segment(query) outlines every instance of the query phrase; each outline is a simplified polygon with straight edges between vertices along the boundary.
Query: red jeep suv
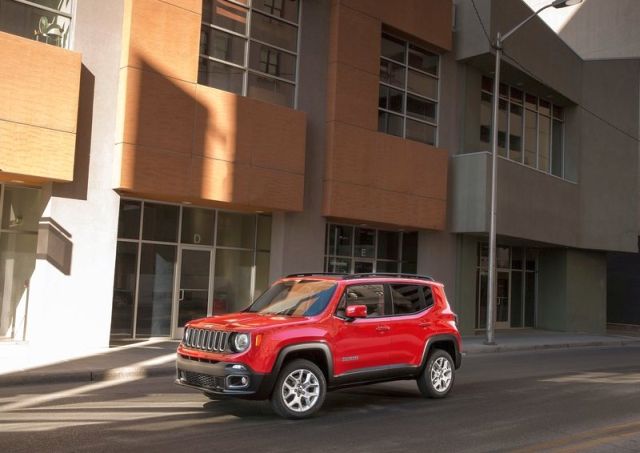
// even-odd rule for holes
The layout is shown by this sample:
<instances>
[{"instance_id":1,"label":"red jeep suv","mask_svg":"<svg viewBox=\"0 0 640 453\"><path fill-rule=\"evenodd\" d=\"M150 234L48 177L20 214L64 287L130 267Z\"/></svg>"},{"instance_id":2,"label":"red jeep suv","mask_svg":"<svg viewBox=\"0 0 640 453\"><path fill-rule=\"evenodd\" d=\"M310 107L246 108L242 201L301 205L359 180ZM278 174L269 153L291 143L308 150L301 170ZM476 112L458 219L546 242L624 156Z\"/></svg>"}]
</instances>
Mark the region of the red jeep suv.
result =
<instances>
[{"instance_id":1,"label":"red jeep suv","mask_svg":"<svg viewBox=\"0 0 640 453\"><path fill-rule=\"evenodd\" d=\"M262 399L270 398L274 411L285 418L304 418L320 410L328 390L363 384L403 379L415 379L420 391L425 397L440 398L446 396L452 388L456 369L460 367L462 343L457 327L457 318L450 308L442 285L429 277L399 274L294 274L279 280L244 311L198 319L187 323L183 340L177 350L177 383L201 391L211 399L228 396Z\"/></svg>"}]
</instances>

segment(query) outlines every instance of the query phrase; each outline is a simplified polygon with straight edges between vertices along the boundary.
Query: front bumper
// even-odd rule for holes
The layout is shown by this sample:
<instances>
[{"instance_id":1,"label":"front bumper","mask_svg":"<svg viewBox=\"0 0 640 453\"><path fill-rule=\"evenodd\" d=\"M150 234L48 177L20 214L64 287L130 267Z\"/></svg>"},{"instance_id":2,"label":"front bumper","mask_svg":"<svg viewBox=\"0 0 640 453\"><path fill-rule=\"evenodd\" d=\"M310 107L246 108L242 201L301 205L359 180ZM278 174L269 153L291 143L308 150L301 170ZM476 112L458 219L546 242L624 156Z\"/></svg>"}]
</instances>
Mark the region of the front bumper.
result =
<instances>
[{"instance_id":1,"label":"front bumper","mask_svg":"<svg viewBox=\"0 0 640 453\"><path fill-rule=\"evenodd\" d=\"M248 366L240 363L222 362L206 362L195 359L191 359L178 355L176 363L176 384L196 389L209 394L257 399L264 399L269 397L273 384L271 375L256 373Z\"/></svg>"}]
</instances>

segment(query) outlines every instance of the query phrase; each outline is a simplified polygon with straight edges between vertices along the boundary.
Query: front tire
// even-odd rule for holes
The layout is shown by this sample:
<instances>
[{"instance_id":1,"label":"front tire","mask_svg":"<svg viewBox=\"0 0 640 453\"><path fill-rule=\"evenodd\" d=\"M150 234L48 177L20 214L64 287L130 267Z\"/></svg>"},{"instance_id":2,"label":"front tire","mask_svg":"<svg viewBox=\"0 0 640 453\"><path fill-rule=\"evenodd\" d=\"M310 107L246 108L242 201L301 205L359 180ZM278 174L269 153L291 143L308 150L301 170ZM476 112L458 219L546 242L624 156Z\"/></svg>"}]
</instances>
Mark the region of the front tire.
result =
<instances>
[{"instance_id":1,"label":"front tire","mask_svg":"<svg viewBox=\"0 0 640 453\"><path fill-rule=\"evenodd\" d=\"M278 376L271 398L271 404L275 412L282 417L292 419L302 419L310 416L319 410L323 403L326 395L326 379L319 367L312 362L302 359L296 359L285 365Z\"/></svg>"},{"instance_id":2,"label":"front tire","mask_svg":"<svg viewBox=\"0 0 640 453\"><path fill-rule=\"evenodd\" d=\"M434 349L430 355L424 369L417 380L418 387L421 393L424 397L435 398L443 398L448 394L453 386L455 378L455 367L452 358L446 351L439 349Z\"/></svg>"}]
</instances>

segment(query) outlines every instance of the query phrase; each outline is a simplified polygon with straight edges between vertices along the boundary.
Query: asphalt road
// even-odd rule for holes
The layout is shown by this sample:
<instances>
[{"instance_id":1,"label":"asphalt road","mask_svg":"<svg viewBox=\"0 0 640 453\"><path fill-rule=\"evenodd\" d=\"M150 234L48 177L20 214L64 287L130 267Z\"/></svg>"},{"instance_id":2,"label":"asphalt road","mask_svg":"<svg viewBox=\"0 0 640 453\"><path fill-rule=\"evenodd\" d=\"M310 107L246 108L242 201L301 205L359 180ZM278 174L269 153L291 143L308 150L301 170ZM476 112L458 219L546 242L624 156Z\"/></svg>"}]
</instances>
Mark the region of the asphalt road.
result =
<instances>
[{"instance_id":1,"label":"asphalt road","mask_svg":"<svg viewBox=\"0 0 640 453\"><path fill-rule=\"evenodd\" d=\"M508 353L467 356L457 374L454 392L445 400L421 399L413 380L330 392L323 409L313 419L302 421L281 420L273 414L268 403L236 400L209 401L201 394L175 386L169 377L87 384L62 384L46 386L14 386L0 389L0 452L112 451L185 452L213 451L308 452L319 451L359 452L422 451L456 452L513 451L526 452L549 451L585 451L640 452L640 345L611 348L569 349L529 353Z\"/></svg>"}]
</instances>

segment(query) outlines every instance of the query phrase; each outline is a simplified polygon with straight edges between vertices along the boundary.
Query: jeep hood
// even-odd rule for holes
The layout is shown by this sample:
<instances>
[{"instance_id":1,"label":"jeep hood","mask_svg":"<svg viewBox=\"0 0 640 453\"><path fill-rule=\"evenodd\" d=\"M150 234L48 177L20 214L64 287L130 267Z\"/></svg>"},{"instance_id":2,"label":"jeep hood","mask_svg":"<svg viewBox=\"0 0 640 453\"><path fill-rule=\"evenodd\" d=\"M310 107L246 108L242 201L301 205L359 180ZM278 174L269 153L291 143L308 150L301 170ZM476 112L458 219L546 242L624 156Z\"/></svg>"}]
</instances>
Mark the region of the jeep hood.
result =
<instances>
[{"instance_id":1,"label":"jeep hood","mask_svg":"<svg viewBox=\"0 0 640 453\"><path fill-rule=\"evenodd\" d=\"M240 312L238 313L227 314L198 319L190 322L188 327L205 328L219 330L227 330L250 331L258 329L279 327L306 323L311 318L305 317L297 317Z\"/></svg>"}]
</instances>

